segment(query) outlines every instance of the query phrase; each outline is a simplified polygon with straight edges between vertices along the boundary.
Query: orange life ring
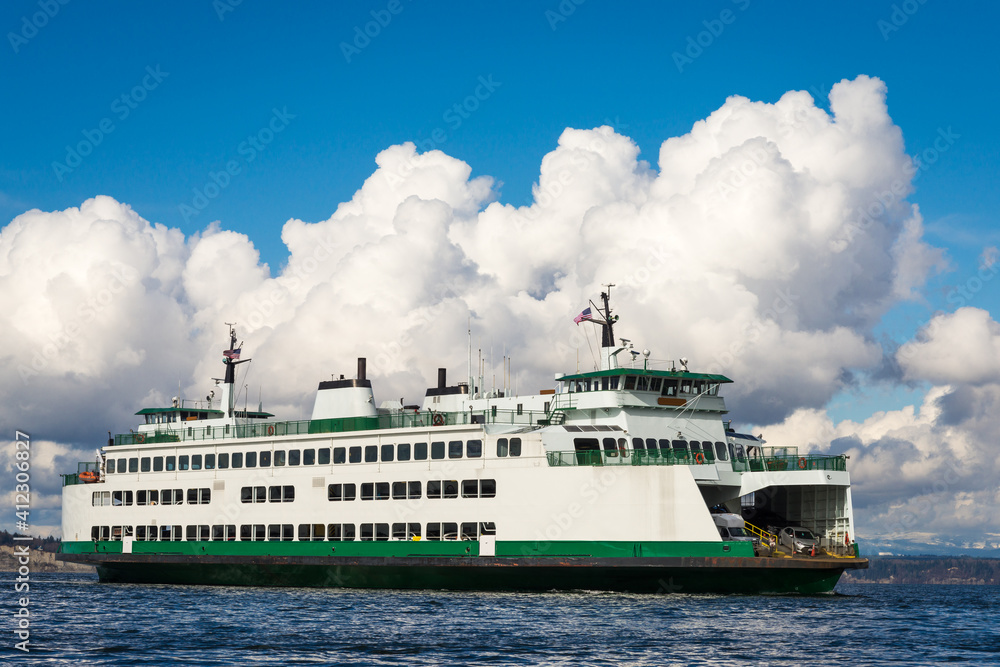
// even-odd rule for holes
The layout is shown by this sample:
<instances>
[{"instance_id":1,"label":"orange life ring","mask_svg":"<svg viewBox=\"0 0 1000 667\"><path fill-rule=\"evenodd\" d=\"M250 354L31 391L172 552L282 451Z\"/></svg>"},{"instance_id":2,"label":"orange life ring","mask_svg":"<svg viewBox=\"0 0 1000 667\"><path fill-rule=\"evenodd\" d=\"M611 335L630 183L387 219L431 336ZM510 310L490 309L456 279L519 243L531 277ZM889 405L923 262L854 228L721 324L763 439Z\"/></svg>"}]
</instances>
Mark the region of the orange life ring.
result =
<instances>
[{"instance_id":1,"label":"orange life ring","mask_svg":"<svg viewBox=\"0 0 1000 667\"><path fill-rule=\"evenodd\" d=\"M139 444L144 443L145 439L144 435L140 433L141 434L136 434L134 437L134 441Z\"/></svg>"},{"instance_id":2,"label":"orange life ring","mask_svg":"<svg viewBox=\"0 0 1000 667\"><path fill-rule=\"evenodd\" d=\"M806 458L804 457L800 457L798 461L798 465L799 469L804 470L807 468L808 463Z\"/></svg>"},{"instance_id":3,"label":"orange life ring","mask_svg":"<svg viewBox=\"0 0 1000 667\"><path fill-rule=\"evenodd\" d=\"M78 477L82 482L87 483L93 483L99 481L99 475L92 471L86 471L79 473Z\"/></svg>"},{"instance_id":4,"label":"orange life ring","mask_svg":"<svg viewBox=\"0 0 1000 667\"><path fill-rule=\"evenodd\" d=\"M432 417L432 424L435 426L441 426L445 424L445 420L444 415L439 413L435 413Z\"/></svg>"},{"instance_id":5,"label":"orange life ring","mask_svg":"<svg viewBox=\"0 0 1000 667\"><path fill-rule=\"evenodd\" d=\"M270 426L268 426L268 428L267 432L269 436L273 436L274 434L274 426L272 425Z\"/></svg>"},{"instance_id":6,"label":"orange life ring","mask_svg":"<svg viewBox=\"0 0 1000 667\"><path fill-rule=\"evenodd\" d=\"M700 452L696 452L694 456L694 459L696 463L700 465L704 464L705 460L704 455Z\"/></svg>"}]
</instances>

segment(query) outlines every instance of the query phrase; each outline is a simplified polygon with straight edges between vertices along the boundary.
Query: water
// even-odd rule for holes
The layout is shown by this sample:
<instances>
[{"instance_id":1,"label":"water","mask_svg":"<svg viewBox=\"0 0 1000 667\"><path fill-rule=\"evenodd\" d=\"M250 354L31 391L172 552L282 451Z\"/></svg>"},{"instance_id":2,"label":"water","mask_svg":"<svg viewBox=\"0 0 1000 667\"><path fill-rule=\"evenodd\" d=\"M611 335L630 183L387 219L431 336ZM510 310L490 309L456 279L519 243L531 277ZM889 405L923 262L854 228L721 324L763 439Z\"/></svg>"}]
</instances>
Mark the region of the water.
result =
<instances>
[{"instance_id":1,"label":"water","mask_svg":"<svg viewBox=\"0 0 1000 667\"><path fill-rule=\"evenodd\" d=\"M31 654L13 650L13 635L6 633L0 664L172 665L439 665L443 664L652 665L913 665L958 662L975 665L1000 664L1000 586L924 586L840 584L836 594L817 596L632 595L601 593L522 594L195 587L98 584L95 576L79 574L31 575ZM4 579L3 610L7 629L14 596L9 573Z\"/></svg>"}]
</instances>

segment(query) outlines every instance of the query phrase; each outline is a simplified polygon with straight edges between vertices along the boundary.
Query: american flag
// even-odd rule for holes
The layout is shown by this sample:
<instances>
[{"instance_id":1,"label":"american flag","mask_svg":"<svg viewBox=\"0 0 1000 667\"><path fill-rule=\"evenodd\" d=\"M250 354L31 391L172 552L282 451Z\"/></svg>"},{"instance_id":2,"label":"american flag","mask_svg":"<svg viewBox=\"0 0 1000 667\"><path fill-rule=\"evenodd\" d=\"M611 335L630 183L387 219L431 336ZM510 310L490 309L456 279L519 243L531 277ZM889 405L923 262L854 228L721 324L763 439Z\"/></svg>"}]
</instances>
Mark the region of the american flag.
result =
<instances>
[{"instance_id":1,"label":"american flag","mask_svg":"<svg viewBox=\"0 0 1000 667\"><path fill-rule=\"evenodd\" d=\"M593 320L592 313L590 306L584 310L577 316L574 318L574 322L578 324L585 320Z\"/></svg>"},{"instance_id":2,"label":"american flag","mask_svg":"<svg viewBox=\"0 0 1000 667\"><path fill-rule=\"evenodd\" d=\"M225 358L230 359L238 360L240 358L241 348L233 349L224 351L223 354Z\"/></svg>"}]
</instances>

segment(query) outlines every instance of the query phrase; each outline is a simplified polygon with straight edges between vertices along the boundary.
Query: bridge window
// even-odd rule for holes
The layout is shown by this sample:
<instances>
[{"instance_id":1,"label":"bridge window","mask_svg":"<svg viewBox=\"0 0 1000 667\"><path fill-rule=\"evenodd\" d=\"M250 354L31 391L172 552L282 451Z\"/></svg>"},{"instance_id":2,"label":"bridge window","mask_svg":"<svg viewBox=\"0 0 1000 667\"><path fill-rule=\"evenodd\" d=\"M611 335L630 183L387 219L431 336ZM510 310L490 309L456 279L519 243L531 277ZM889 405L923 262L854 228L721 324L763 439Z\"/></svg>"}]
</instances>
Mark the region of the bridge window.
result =
<instances>
[{"instance_id":1,"label":"bridge window","mask_svg":"<svg viewBox=\"0 0 1000 667\"><path fill-rule=\"evenodd\" d=\"M725 444L721 442L715 442L715 446L716 454L719 460L724 461L728 460L728 453Z\"/></svg>"},{"instance_id":2,"label":"bridge window","mask_svg":"<svg viewBox=\"0 0 1000 667\"><path fill-rule=\"evenodd\" d=\"M638 377L636 383L636 391L649 391L649 378L644 376L642 377Z\"/></svg>"},{"instance_id":3,"label":"bridge window","mask_svg":"<svg viewBox=\"0 0 1000 667\"><path fill-rule=\"evenodd\" d=\"M625 377L624 388L626 390L635 390L636 386L636 377L630 375Z\"/></svg>"},{"instance_id":4,"label":"bridge window","mask_svg":"<svg viewBox=\"0 0 1000 667\"><path fill-rule=\"evenodd\" d=\"M652 378L650 381L650 385L649 390L655 392L661 392L662 378Z\"/></svg>"},{"instance_id":5,"label":"bridge window","mask_svg":"<svg viewBox=\"0 0 1000 667\"><path fill-rule=\"evenodd\" d=\"M678 388L678 382L675 380L668 380L664 380L661 394L664 396L676 396Z\"/></svg>"}]
</instances>

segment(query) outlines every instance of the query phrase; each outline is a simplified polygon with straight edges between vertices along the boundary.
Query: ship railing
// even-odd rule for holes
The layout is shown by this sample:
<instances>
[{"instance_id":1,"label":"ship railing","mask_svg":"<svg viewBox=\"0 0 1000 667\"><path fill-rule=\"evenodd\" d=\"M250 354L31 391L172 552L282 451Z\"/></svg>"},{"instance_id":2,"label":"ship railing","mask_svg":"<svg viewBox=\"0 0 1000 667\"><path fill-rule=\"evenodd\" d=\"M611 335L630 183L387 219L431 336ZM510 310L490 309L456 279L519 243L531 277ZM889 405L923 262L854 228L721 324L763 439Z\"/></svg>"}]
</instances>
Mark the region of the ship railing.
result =
<instances>
[{"instance_id":1,"label":"ship railing","mask_svg":"<svg viewBox=\"0 0 1000 667\"><path fill-rule=\"evenodd\" d=\"M374 416L292 421L258 421L228 425L197 427L190 425L174 430L163 429L151 432L119 434L114 437L114 445L157 444L196 440L208 440L351 432L400 428L415 428L475 424L504 424L526 426L537 425L546 421L547 415L542 411L500 410L492 408L486 410L461 412L407 411L379 414Z\"/></svg>"},{"instance_id":2,"label":"ship railing","mask_svg":"<svg viewBox=\"0 0 1000 667\"><path fill-rule=\"evenodd\" d=\"M546 452L549 466L613 466L617 465L638 466L695 465L714 465L718 460L708 452L694 452L686 450L664 449L654 450L630 450L626 451L614 450L558 451ZM734 460L728 463L736 473L751 470L825 470L846 471L846 456L814 456L812 457L789 457L780 459L772 457L761 462L753 460Z\"/></svg>"},{"instance_id":3,"label":"ship railing","mask_svg":"<svg viewBox=\"0 0 1000 667\"><path fill-rule=\"evenodd\" d=\"M690 452L671 450L633 450L629 452L591 450L587 451L551 451L546 453L549 466L555 467L568 466L657 466L680 465L711 465L715 461L707 459L702 455L696 455Z\"/></svg>"},{"instance_id":4,"label":"ship railing","mask_svg":"<svg viewBox=\"0 0 1000 667\"><path fill-rule=\"evenodd\" d=\"M91 472L100 475L100 470L98 464L95 462L79 462L77 472L68 474L61 474L62 482L62 486L68 486L80 484L86 483L79 478L80 474L84 472Z\"/></svg>"}]
</instances>

